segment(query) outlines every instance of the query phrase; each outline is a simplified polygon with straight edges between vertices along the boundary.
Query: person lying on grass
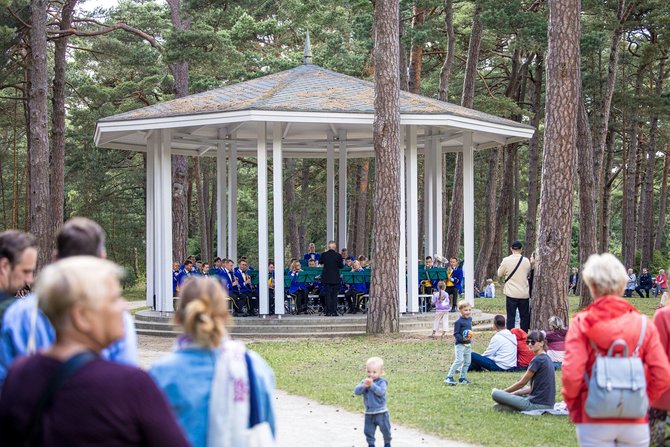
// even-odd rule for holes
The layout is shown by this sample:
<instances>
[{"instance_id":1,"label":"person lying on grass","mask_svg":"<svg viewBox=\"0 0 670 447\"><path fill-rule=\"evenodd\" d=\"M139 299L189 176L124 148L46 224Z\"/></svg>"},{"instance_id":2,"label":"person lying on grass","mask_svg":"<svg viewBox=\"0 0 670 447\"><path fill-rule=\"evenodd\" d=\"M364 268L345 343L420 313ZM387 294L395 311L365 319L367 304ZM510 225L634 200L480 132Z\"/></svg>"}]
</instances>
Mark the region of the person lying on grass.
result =
<instances>
[{"instance_id":1,"label":"person lying on grass","mask_svg":"<svg viewBox=\"0 0 670 447\"><path fill-rule=\"evenodd\" d=\"M539 409L550 409L554 407L556 390L555 381L554 365L546 352L546 337L543 331L534 330L528 335L527 343L534 356L527 370L520 380L503 390L496 389L492 390L492 398L497 404L495 408L501 410L524 411ZM530 382L530 388L525 386Z\"/></svg>"}]
</instances>

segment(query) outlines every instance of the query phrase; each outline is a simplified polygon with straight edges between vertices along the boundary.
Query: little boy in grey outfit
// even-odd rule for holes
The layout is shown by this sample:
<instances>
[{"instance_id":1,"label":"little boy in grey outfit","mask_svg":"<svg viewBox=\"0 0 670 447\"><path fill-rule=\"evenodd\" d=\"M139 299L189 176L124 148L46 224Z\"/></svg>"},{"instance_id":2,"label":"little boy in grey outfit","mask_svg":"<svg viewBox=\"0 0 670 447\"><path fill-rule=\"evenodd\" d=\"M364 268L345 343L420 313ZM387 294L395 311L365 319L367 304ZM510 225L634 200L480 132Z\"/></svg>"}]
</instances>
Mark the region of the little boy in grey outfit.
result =
<instances>
[{"instance_id":1,"label":"little boy in grey outfit","mask_svg":"<svg viewBox=\"0 0 670 447\"><path fill-rule=\"evenodd\" d=\"M366 376L354 390L355 395L363 395L365 407L365 419L364 432L369 446L374 447L376 427L379 427L384 439L384 447L390 447L391 437L391 429L389 413L386 404L386 396L387 380L383 377L384 371L384 367L383 360L378 357L372 357L366 361Z\"/></svg>"}]
</instances>

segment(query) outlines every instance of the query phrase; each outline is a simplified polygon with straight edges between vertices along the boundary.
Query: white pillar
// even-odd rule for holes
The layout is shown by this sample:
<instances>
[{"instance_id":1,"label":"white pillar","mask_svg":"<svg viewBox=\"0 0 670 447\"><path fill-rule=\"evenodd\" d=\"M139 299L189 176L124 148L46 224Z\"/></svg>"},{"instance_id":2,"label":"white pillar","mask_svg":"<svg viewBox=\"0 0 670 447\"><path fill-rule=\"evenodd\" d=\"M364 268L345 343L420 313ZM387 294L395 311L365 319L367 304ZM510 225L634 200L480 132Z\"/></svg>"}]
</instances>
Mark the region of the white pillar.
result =
<instances>
[{"instance_id":1,"label":"white pillar","mask_svg":"<svg viewBox=\"0 0 670 447\"><path fill-rule=\"evenodd\" d=\"M154 220L154 264L153 268L154 290L157 311L173 311L172 290L172 201L171 132L168 128L156 132L156 137L152 138L153 144L153 166L154 170L153 193L153 201L155 213Z\"/></svg>"},{"instance_id":2,"label":"white pillar","mask_svg":"<svg viewBox=\"0 0 670 447\"><path fill-rule=\"evenodd\" d=\"M464 263L463 267L464 277L464 289L465 299L474 307L474 253L474 173L472 132L464 132L463 137L463 179L464 239Z\"/></svg>"},{"instance_id":3,"label":"white pillar","mask_svg":"<svg viewBox=\"0 0 670 447\"><path fill-rule=\"evenodd\" d=\"M338 132L339 144L338 188L338 246L341 248L347 247L347 156L346 131L342 130Z\"/></svg>"},{"instance_id":4,"label":"white pillar","mask_svg":"<svg viewBox=\"0 0 670 447\"><path fill-rule=\"evenodd\" d=\"M146 304L152 308L156 307L155 298L154 278L155 260L154 252L155 248L154 221L155 210L154 201L154 182L155 174L154 159L157 143L157 136L156 131L152 131L147 142L146 165L146 264Z\"/></svg>"},{"instance_id":5,"label":"white pillar","mask_svg":"<svg viewBox=\"0 0 670 447\"><path fill-rule=\"evenodd\" d=\"M434 154L433 159L433 204L433 213L434 217L433 224L433 236L434 252L446 257L451 255L448 253L443 253L443 222L446 218L442 214L443 190L443 155L441 146L438 137L433 137L431 146Z\"/></svg>"},{"instance_id":6,"label":"white pillar","mask_svg":"<svg viewBox=\"0 0 670 447\"><path fill-rule=\"evenodd\" d=\"M274 302L275 314L279 315L284 314L284 246L283 207L283 169L282 146L282 128L281 123L274 123L272 132L273 136L273 150L272 154L273 172L273 210L274 232L274 251L275 273L275 282L274 286L275 294Z\"/></svg>"},{"instance_id":7,"label":"white pillar","mask_svg":"<svg viewBox=\"0 0 670 447\"><path fill-rule=\"evenodd\" d=\"M228 222L228 258L237 263L237 196L238 192L237 177L237 146L236 135L234 132L231 137L229 164L229 179Z\"/></svg>"},{"instance_id":8,"label":"white pillar","mask_svg":"<svg viewBox=\"0 0 670 447\"><path fill-rule=\"evenodd\" d=\"M216 161L217 171L217 256L223 258L227 257L227 209L228 205L227 196L227 163L225 142L219 141L217 147L217 157ZM219 132L219 140L221 140L225 137L225 132L221 129Z\"/></svg>"},{"instance_id":9,"label":"white pillar","mask_svg":"<svg viewBox=\"0 0 670 447\"><path fill-rule=\"evenodd\" d=\"M433 256L435 252L433 242L434 242L433 223L434 220L433 207L434 186L433 179L434 170L431 168L434 161L431 139L428 135L425 135L424 140L424 227L424 249L425 255Z\"/></svg>"},{"instance_id":10,"label":"white pillar","mask_svg":"<svg viewBox=\"0 0 670 447\"><path fill-rule=\"evenodd\" d=\"M405 127L400 126L400 150L399 189L400 193L399 234L398 273L399 294L398 298L399 310L400 313L405 313L407 309L407 300L408 296L407 291L406 260L406 226L407 222L406 217L406 208L405 201L406 197L405 190L405 156L407 146L405 136Z\"/></svg>"},{"instance_id":11,"label":"white pillar","mask_svg":"<svg viewBox=\"0 0 670 447\"><path fill-rule=\"evenodd\" d=\"M408 284L407 288L409 297L407 311L413 313L419 311L419 302L418 298L419 286L418 268L419 252L418 206L418 179L417 156L416 126L408 126L406 138L407 140L407 164L406 168L407 208L407 266L408 273L407 278Z\"/></svg>"},{"instance_id":12,"label":"white pillar","mask_svg":"<svg viewBox=\"0 0 670 447\"><path fill-rule=\"evenodd\" d=\"M268 204L267 159L266 136L267 131L265 122L258 122L257 127L257 181L258 223L258 260L259 264L258 268L259 274L259 314L266 315L269 311L269 303L268 299L269 295L267 284L268 272L268 236L269 232L268 219Z\"/></svg>"},{"instance_id":13,"label":"white pillar","mask_svg":"<svg viewBox=\"0 0 670 447\"><path fill-rule=\"evenodd\" d=\"M331 134L328 135L327 152L327 171L326 194L326 216L327 222L326 229L327 227L326 241L335 240L334 219L334 151L333 138Z\"/></svg>"}]
</instances>

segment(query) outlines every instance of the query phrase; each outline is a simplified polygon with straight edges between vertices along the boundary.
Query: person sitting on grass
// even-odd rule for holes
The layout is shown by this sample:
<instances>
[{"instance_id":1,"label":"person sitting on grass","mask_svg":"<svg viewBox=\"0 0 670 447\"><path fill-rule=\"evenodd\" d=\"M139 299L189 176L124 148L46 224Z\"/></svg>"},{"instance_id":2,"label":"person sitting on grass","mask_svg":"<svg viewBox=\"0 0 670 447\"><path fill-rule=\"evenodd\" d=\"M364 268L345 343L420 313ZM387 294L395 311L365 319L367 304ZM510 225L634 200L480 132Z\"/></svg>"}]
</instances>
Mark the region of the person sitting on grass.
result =
<instances>
[{"instance_id":1,"label":"person sitting on grass","mask_svg":"<svg viewBox=\"0 0 670 447\"><path fill-rule=\"evenodd\" d=\"M444 381L449 385L456 385L457 383L454 379L454 375L458 369L461 373L458 383L465 384L470 384L467 378L468 369L471 363L472 318L471 317L471 305L465 300L458 301L458 309L461 315L454 324L455 350L455 359Z\"/></svg>"},{"instance_id":2,"label":"person sitting on grass","mask_svg":"<svg viewBox=\"0 0 670 447\"><path fill-rule=\"evenodd\" d=\"M550 317L548 322L550 331L546 333L547 345L548 347L547 354L554 363L555 369L560 369L564 358L565 350L565 338L567 334L567 330L563 321L560 317L556 316Z\"/></svg>"},{"instance_id":3,"label":"person sitting on grass","mask_svg":"<svg viewBox=\"0 0 670 447\"><path fill-rule=\"evenodd\" d=\"M446 291L446 283L443 281L438 281L438 290L433 294L432 303L436 311L431 338L435 338L436 332L439 328L441 322L443 327L441 338L444 338L448 329L448 313L451 308L449 298L449 296Z\"/></svg>"},{"instance_id":4,"label":"person sitting on grass","mask_svg":"<svg viewBox=\"0 0 670 447\"><path fill-rule=\"evenodd\" d=\"M487 348L483 354L472 353L472 360L469 371L506 371L517 366L517 339L506 327L505 317L501 315L496 315L493 320L493 323L496 333L492 338Z\"/></svg>"},{"instance_id":5,"label":"person sitting on grass","mask_svg":"<svg viewBox=\"0 0 670 447\"><path fill-rule=\"evenodd\" d=\"M527 343L535 355L527 370L520 380L503 390L496 389L492 390L492 398L497 404L495 408L500 410L525 411L540 409L554 409L556 391L554 366L546 351L546 335L541 331L533 330L528 336ZM525 386L530 382L530 388Z\"/></svg>"},{"instance_id":6,"label":"person sitting on grass","mask_svg":"<svg viewBox=\"0 0 670 447\"><path fill-rule=\"evenodd\" d=\"M376 357L370 357L366 363L366 377L355 387L354 392L357 395L363 395L365 410L365 414L364 433L369 447L375 447L375 434L377 425L382 433L385 447L390 447L392 437L389 413L386 403L386 391L388 382L384 377L384 364L383 359Z\"/></svg>"},{"instance_id":7,"label":"person sitting on grass","mask_svg":"<svg viewBox=\"0 0 670 447\"><path fill-rule=\"evenodd\" d=\"M528 334L520 328L514 327L516 328L511 329L511 333L516 337L517 341L517 364L516 368L511 369L510 371L525 371L534 357L533 353L530 349L527 344L527 340Z\"/></svg>"}]
</instances>

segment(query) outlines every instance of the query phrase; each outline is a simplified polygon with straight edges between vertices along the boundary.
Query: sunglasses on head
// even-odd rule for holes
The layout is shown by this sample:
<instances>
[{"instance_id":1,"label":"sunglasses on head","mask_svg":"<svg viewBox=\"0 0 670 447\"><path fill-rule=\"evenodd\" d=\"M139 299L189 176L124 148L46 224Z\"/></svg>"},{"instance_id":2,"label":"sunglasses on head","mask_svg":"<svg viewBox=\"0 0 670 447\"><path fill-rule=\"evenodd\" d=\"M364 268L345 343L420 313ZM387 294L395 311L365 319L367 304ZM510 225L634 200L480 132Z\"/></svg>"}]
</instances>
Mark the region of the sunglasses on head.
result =
<instances>
[{"instance_id":1,"label":"sunglasses on head","mask_svg":"<svg viewBox=\"0 0 670 447\"><path fill-rule=\"evenodd\" d=\"M539 342L535 340L527 340L527 345L534 345Z\"/></svg>"}]
</instances>

